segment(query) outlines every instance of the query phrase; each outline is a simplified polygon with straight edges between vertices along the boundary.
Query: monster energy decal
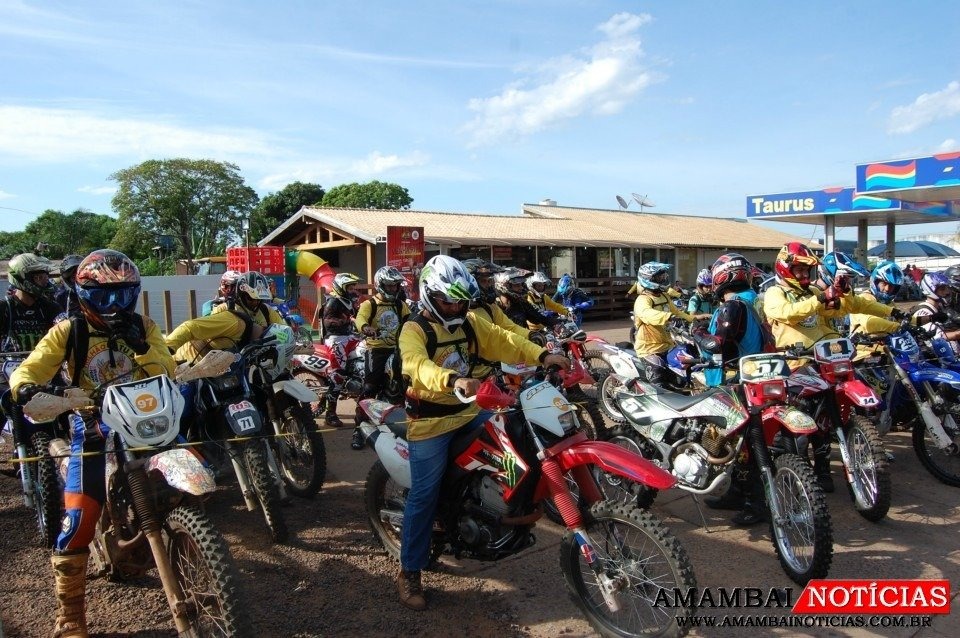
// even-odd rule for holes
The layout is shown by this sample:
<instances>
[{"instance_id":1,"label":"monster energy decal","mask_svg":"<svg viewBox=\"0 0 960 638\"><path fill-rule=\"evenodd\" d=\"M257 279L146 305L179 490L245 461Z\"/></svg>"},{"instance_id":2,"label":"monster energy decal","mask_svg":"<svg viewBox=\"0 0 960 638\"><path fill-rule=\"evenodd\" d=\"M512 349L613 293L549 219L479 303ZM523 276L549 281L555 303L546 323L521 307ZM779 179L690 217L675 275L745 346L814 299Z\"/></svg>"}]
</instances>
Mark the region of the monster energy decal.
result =
<instances>
[{"instance_id":1,"label":"monster energy decal","mask_svg":"<svg viewBox=\"0 0 960 638\"><path fill-rule=\"evenodd\" d=\"M471 296L467 290L462 286L460 282L455 282L448 286L447 293L448 297L461 300L471 300Z\"/></svg>"},{"instance_id":2,"label":"monster energy decal","mask_svg":"<svg viewBox=\"0 0 960 638\"><path fill-rule=\"evenodd\" d=\"M518 460L515 455L508 451L505 451L502 459L502 463L507 485L512 488L519 482L519 478L517 468L517 462Z\"/></svg>"}]
</instances>

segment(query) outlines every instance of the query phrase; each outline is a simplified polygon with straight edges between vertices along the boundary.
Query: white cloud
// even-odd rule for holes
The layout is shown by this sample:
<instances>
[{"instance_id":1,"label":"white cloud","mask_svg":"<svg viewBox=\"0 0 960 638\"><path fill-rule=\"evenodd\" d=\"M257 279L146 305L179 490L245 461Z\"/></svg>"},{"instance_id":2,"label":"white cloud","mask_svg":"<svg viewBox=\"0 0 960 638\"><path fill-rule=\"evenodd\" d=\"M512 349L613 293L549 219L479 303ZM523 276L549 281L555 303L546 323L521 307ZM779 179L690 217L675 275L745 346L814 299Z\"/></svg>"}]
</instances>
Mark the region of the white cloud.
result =
<instances>
[{"instance_id":1,"label":"white cloud","mask_svg":"<svg viewBox=\"0 0 960 638\"><path fill-rule=\"evenodd\" d=\"M895 134L911 133L938 120L946 119L960 114L960 82L952 81L943 90L932 93L921 94L912 104L894 108L889 119L888 132Z\"/></svg>"},{"instance_id":2,"label":"white cloud","mask_svg":"<svg viewBox=\"0 0 960 638\"><path fill-rule=\"evenodd\" d=\"M960 149L960 144L956 139L952 138L948 138L941 143L937 148L937 153L943 153L955 151Z\"/></svg>"},{"instance_id":3,"label":"white cloud","mask_svg":"<svg viewBox=\"0 0 960 638\"><path fill-rule=\"evenodd\" d=\"M258 131L199 129L163 122L161 117L141 118L115 118L102 114L79 109L63 109L11 106L0 106L0 158L40 162L63 162L102 157L210 157L223 160L251 156L273 155L276 151L266 137Z\"/></svg>"},{"instance_id":4,"label":"white cloud","mask_svg":"<svg viewBox=\"0 0 960 638\"><path fill-rule=\"evenodd\" d=\"M110 186L101 186L97 187L91 186L83 186L77 189L80 192L96 195L111 195L116 193L117 188Z\"/></svg>"},{"instance_id":5,"label":"white cloud","mask_svg":"<svg viewBox=\"0 0 960 638\"><path fill-rule=\"evenodd\" d=\"M388 174L394 174L410 169L414 169L427 165L430 160L430 156L417 150L407 155L385 154L375 151L362 158L356 159L344 158L336 159L292 161L286 169L267 175L258 182L258 186L265 191L276 191L295 181L318 183L328 186L352 182L362 182L380 178Z\"/></svg>"},{"instance_id":6,"label":"white cloud","mask_svg":"<svg viewBox=\"0 0 960 638\"><path fill-rule=\"evenodd\" d=\"M16 197L17 196L6 192L2 190L0 190L0 200L8 199Z\"/></svg>"},{"instance_id":7,"label":"white cloud","mask_svg":"<svg viewBox=\"0 0 960 638\"><path fill-rule=\"evenodd\" d=\"M510 84L498 96L471 99L467 107L477 115L462 129L469 137L469 147L485 146L512 137L532 134L584 114L611 115L619 112L638 92L656 79L654 74L640 67L640 59L643 55L637 30L652 20L648 14L618 13L597 28L605 36L598 44L575 55L564 56L544 63L537 74Z\"/></svg>"}]
</instances>

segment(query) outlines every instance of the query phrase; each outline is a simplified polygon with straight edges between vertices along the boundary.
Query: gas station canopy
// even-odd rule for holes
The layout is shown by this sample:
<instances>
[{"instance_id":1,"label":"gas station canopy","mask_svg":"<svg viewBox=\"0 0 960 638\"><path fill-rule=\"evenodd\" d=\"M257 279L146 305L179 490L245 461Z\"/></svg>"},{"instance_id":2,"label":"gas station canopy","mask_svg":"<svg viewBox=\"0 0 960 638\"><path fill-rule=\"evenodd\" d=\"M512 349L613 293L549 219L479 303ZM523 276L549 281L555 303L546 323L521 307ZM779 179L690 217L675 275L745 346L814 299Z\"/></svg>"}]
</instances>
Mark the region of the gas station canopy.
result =
<instances>
[{"instance_id":1,"label":"gas station canopy","mask_svg":"<svg viewBox=\"0 0 960 638\"><path fill-rule=\"evenodd\" d=\"M960 221L960 151L926 157L861 164L856 166L856 187L841 187L810 191L747 196L747 217L754 219L775 219L786 222L824 225L826 250L833 250L835 227L858 227L858 259L866 260L867 226L886 226L888 246L895 246L895 228L899 225Z\"/></svg>"}]
</instances>

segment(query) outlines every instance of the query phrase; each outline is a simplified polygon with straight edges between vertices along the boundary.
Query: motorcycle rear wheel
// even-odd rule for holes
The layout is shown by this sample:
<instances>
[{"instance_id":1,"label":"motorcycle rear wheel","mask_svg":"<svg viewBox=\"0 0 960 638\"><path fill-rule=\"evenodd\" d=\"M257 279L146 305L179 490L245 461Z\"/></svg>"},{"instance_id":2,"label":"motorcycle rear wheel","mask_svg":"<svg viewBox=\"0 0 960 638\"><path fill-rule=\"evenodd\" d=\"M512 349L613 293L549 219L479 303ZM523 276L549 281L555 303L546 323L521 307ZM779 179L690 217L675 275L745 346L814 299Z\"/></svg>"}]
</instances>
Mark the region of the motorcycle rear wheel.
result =
<instances>
[{"instance_id":1,"label":"motorcycle rear wheel","mask_svg":"<svg viewBox=\"0 0 960 638\"><path fill-rule=\"evenodd\" d=\"M953 487L960 487L960 454L941 449L921 418L917 418L912 431L912 441L915 452L924 468L940 482ZM951 415L950 419L944 418L942 422L947 433L951 438L955 439L957 435L955 421L956 417ZM952 423L954 427L948 427Z\"/></svg>"},{"instance_id":2,"label":"motorcycle rear wheel","mask_svg":"<svg viewBox=\"0 0 960 638\"><path fill-rule=\"evenodd\" d=\"M612 369L601 351L597 350L586 350L583 355L582 361L596 382L592 384L581 384L581 388L586 396L594 400L598 400L600 391L600 387L604 379L612 373Z\"/></svg>"},{"instance_id":3,"label":"motorcycle rear wheel","mask_svg":"<svg viewBox=\"0 0 960 638\"><path fill-rule=\"evenodd\" d=\"M807 462L792 454L782 454L775 459L774 492L784 516L783 520L777 521L771 515L770 528L774 547L782 568L793 581L800 585L806 585L809 580L827 577L833 556L832 525L824 494L817 483L813 470Z\"/></svg>"},{"instance_id":4,"label":"motorcycle rear wheel","mask_svg":"<svg viewBox=\"0 0 960 638\"><path fill-rule=\"evenodd\" d=\"M848 451L851 462L850 473L852 477L852 483L848 481L847 486L857 512L866 519L872 522L877 522L886 516L890 507L892 487L887 460L882 441L874 423L862 415L853 415L847 427L846 438Z\"/></svg>"},{"instance_id":5,"label":"motorcycle rear wheel","mask_svg":"<svg viewBox=\"0 0 960 638\"><path fill-rule=\"evenodd\" d=\"M281 404L277 406L282 410L280 417L278 436L271 441L277 460L282 478L291 494L303 498L313 498L322 488L326 472L326 456L324 440L317 427L315 419L310 415L306 406L299 403Z\"/></svg>"},{"instance_id":6,"label":"motorcycle rear wheel","mask_svg":"<svg viewBox=\"0 0 960 638\"><path fill-rule=\"evenodd\" d=\"M329 383L319 375L309 370L302 368L294 368L291 373L292 377L303 384L318 396L317 401L311 402L310 406L312 417L317 418L323 414L326 401L325 396L329 389Z\"/></svg>"},{"instance_id":7,"label":"motorcycle rear wheel","mask_svg":"<svg viewBox=\"0 0 960 638\"><path fill-rule=\"evenodd\" d=\"M200 636L242 636L253 635L246 608L241 599L235 567L227 543L202 511L192 506L179 506L167 515L164 525L168 558L176 579L176 584L185 606L191 627Z\"/></svg>"},{"instance_id":8,"label":"motorcycle rear wheel","mask_svg":"<svg viewBox=\"0 0 960 638\"><path fill-rule=\"evenodd\" d=\"M408 490L394 481L379 458L371 468L366 479L364 497L369 523L376 541L380 543L389 555L399 561L401 556L402 521ZM433 564L442 553L443 544L435 542L430 553L429 564Z\"/></svg>"},{"instance_id":9,"label":"motorcycle rear wheel","mask_svg":"<svg viewBox=\"0 0 960 638\"><path fill-rule=\"evenodd\" d=\"M603 636L679 636L687 631L678 625L677 617L690 617L694 612L694 606L674 606L654 605L661 590L671 595L677 590L684 594L697 588L694 572L684 548L668 528L650 514L631 506L616 505L608 501L594 504L585 518L584 525L593 543L594 554L601 563L603 576L608 578L620 605L619 612L610 612L596 582L597 576L586 562L574 534L568 531L562 539L559 557L568 591L593 628Z\"/></svg>"},{"instance_id":10,"label":"motorcycle rear wheel","mask_svg":"<svg viewBox=\"0 0 960 638\"><path fill-rule=\"evenodd\" d=\"M582 388L572 387L567 389L566 397L569 402L576 405L578 409L576 416L590 439L604 439L608 430L604 417L596 399L592 399L583 392Z\"/></svg>"},{"instance_id":11,"label":"motorcycle rear wheel","mask_svg":"<svg viewBox=\"0 0 960 638\"><path fill-rule=\"evenodd\" d=\"M34 504L41 546L48 548L53 547L61 531L63 509L62 502L62 488L56 460L51 457L49 451L50 436L45 432L35 432L31 438L32 454L39 460L29 465L34 485Z\"/></svg>"},{"instance_id":12,"label":"motorcycle rear wheel","mask_svg":"<svg viewBox=\"0 0 960 638\"><path fill-rule=\"evenodd\" d=\"M277 543L283 543L288 540L289 532L281 508L281 498L279 488L270 469L264 440L255 440L246 443L244 447L244 459L250 483L260 503L267 524L270 530L272 540Z\"/></svg>"}]
</instances>

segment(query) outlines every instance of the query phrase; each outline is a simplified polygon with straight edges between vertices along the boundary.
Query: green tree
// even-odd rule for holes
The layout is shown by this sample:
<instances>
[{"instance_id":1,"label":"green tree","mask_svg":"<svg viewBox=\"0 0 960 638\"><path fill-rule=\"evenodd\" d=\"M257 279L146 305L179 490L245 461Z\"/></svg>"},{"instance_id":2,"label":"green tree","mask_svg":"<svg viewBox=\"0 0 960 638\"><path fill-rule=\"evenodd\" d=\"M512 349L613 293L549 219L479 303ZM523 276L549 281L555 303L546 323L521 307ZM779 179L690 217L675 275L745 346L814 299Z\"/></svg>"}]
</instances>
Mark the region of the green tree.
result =
<instances>
[{"instance_id":1,"label":"green tree","mask_svg":"<svg viewBox=\"0 0 960 638\"><path fill-rule=\"evenodd\" d=\"M396 184L372 181L364 184L355 183L339 185L330 189L323 197L322 206L327 207L389 209L409 209L413 201L407 189Z\"/></svg>"},{"instance_id":2,"label":"green tree","mask_svg":"<svg viewBox=\"0 0 960 638\"><path fill-rule=\"evenodd\" d=\"M148 237L147 250L152 249L161 234L173 235L179 243L179 256L187 260L192 271L194 257L221 254L229 240L242 236L241 225L259 201L255 191L245 184L236 165L225 162L179 158L168 160L149 160L133 167L118 171L109 178L118 182L119 188L112 201L113 208L118 212L121 228L113 241L118 247ZM140 259L145 259L141 248Z\"/></svg>"},{"instance_id":3,"label":"green tree","mask_svg":"<svg viewBox=\"0 0 960 638\"><path fill-rule=\"evenodd\" d=\"M303 207L314 205L319 206L325 195L323 187L318 184L298 182L289 184L279 191L268 195L262 198L251 214L250 231L250 237L258 240L263 238Z\"/></svg>"},{"instance_id":4,"label":"green tree","mask_svg":"<svg viewBox=\"0 0 960 638\"><path fill-rule=\"evenodd\" d=\"M61 258L68 254L86 255L94 250L106 247L111 241L117 230L118 224L117 220L107 215L97 214L81 208L67 215L55 210L48 210L29 223L23 231L30 237L35 237L34 247L39 242L48 243L47 258Z\"/></svg>"},{"instance_id":5,"label":"green tree","mask_svg":"<svg viewBox=\"0 0 960 638\"><path fill-rule=\"evenodd\" d=\"M35 240L31 245L30 239L24 231L0 231L0 259L9 259L18 254L32 251L36 244Z\"/></svg>"}]
</instances>

